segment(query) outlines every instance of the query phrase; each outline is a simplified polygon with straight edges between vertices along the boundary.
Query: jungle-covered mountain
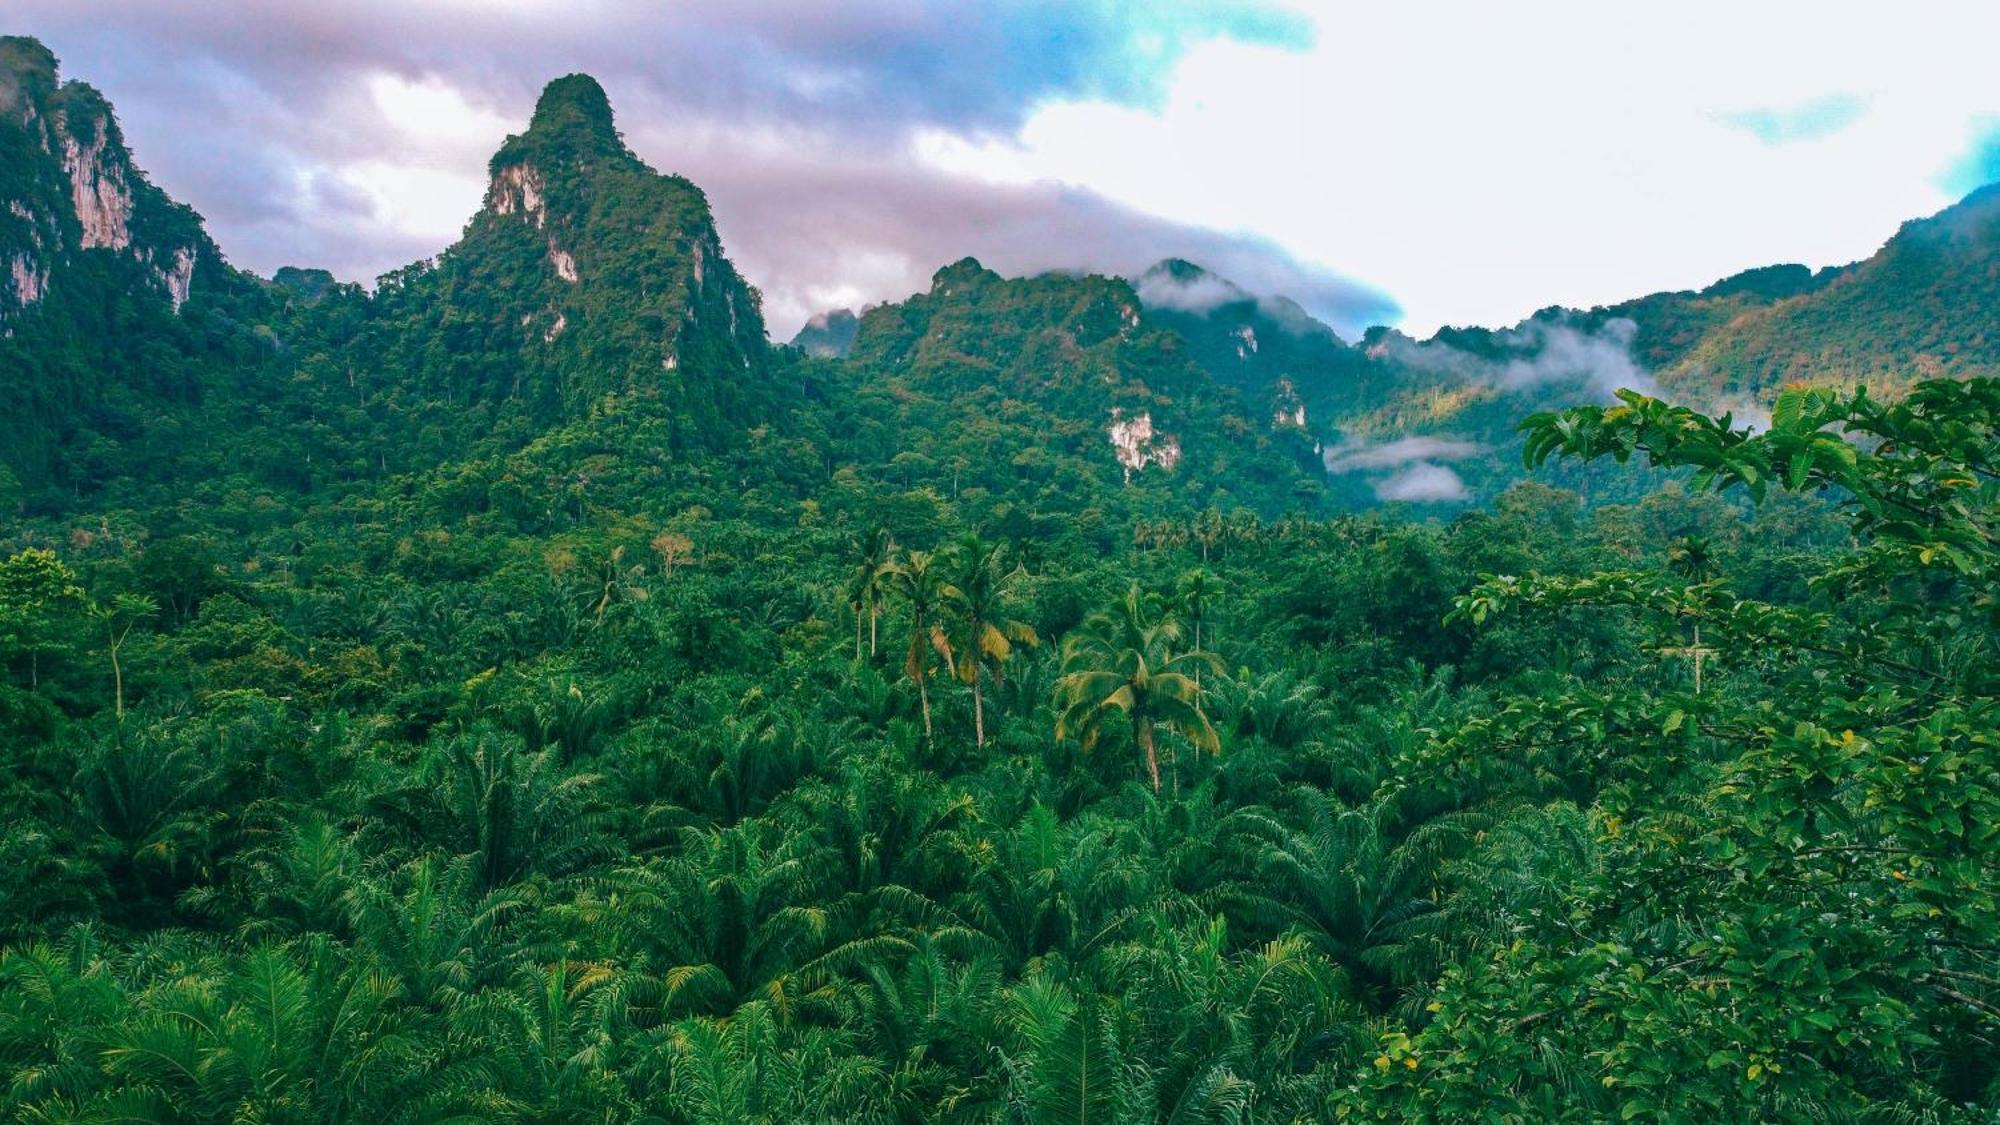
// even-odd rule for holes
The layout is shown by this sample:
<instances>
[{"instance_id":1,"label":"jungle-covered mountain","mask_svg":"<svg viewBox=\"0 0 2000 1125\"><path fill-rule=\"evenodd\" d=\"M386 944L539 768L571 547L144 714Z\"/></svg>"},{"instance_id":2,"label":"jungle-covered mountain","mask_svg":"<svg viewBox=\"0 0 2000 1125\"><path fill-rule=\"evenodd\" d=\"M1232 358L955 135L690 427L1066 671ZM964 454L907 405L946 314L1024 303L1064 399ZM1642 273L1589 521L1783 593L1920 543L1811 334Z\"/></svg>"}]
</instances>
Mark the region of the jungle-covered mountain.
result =
<instances>
[{"instance_id":1,"label":"jungle-covered mountain","mask_svg":"<svg viewBox=\"0 0 2000 1125\"><path fill-rule=\"evenodd\" d=\"M968 259L940 268L927 290L775 347L693 184L649 169L628 149L594 80L562 77L492 160L489 192L457 243L365 290L309 266L245 275L136 166L105 103L30 39L0 40L0 395L0 766L0 1115L27 1121L965 1122L1989 1120L2000 1108L2000 758L1993 517L2000 504L2000 384L1982 364L1984 196L1903 232L1872 260L1831 273L1773 266L1690 292L1412 341L1382 329L1350 344L1290 304L1171 259L1140 277L1002 277ZM1770 383L1745 357L1779 355L1808 382L1763 399L1756 429L1703 412Z\"/></svg>"},{"instance_id":2,"label":"jungle-covered mountain","mask_svg":"<svg viewBox=\"0 0 2000 1125\"><path fill-rule=\"evenodd\" d=\"M754 292L730 266L699 188L645 167L618 136L603 89L581 74L551 83L527 128L492 158L488 196L458 243L363 290L302 268L263 282L230 268L192 211L153 188L125 148L110 109L87 84L57 81L54 56L34 40L8 39L0 142L10 146L9 210L0 220L8 264L4 380L21 401L3 459L13 493L47 507L110 484L212 479L246 471L288 492L414 470L521 444L614 403L647 400L669 449L737 450L760 425L821 442L817 459L878 481L964 487L963 460L1019 470L982 487L1033 507L1055 479L1182 491L1181 502L1247 506L1263 515L1354 509L1385 500L1454 503L1494 496L1520 476L1513 423L1524 414L1637 387L1710 409L1761 412L1777 385L1794 378L1863 381L1893 392L1911 376L1990 372L1982 334L1943 327L1986 304L1994 237L1989 192L1905 229L1868 262L1815 274L1797 265L1753 269L1697 292L1663 293L1593 310L1549 309L1510 329L1446 329L1424 342L1379 329L1350 344L1281 295L1253 295L1189 262L1170 258L1129 282L1061 273L930 293L803 328L796 353L767 344ZM1609 500L1635 491L1604 472L1564 470L1561 482ZM939 319L916 349L884 347L882 332ZM265 430L249 462L204 435ZM978 448L940 450L972 432Z\"/></svg>"}]
</instances>

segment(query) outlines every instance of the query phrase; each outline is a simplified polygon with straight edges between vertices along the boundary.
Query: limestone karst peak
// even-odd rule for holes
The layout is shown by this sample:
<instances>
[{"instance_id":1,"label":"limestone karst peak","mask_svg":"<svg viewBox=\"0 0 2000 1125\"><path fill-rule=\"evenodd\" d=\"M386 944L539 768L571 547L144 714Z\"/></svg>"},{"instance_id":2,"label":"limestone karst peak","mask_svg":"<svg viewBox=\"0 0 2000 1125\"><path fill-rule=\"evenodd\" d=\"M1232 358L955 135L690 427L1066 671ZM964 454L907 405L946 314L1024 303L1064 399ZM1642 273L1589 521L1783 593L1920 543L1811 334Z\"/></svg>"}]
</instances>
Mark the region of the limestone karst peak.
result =
<instances>
[{"instance_id":1,"label":"limestone karst peak","mask_svg":"<svg viewBox=\"0 0 2000 1125\"><path fill-rule=\"evenodd\" d=\"M539 97L527 132L511 137L496 158L496 164L512 162L539 154L569 156L586 159L602 156L630 158L630 154L616 129L612 107L602 86L588 74L575 73L549 81Z\"/></svg>"}]
</instances>

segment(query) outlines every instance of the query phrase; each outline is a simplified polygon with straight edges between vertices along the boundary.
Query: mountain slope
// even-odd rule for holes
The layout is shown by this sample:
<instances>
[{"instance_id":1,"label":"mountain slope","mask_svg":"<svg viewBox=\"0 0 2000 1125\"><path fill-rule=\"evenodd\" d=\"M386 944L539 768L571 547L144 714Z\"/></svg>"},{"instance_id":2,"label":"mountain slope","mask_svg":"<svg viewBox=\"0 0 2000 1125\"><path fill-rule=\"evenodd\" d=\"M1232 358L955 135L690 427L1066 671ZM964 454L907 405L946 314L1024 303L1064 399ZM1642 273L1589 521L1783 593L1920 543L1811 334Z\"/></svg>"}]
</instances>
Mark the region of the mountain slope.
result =
<instances>
[{"instance_id":1,"label":"mountain slope","mask_svg":"<svg viewBox=\"0 0 2000 1125\"><path fill-rule=\"evenodd\" d=\"M2000 196L1989 190L1903 230L1871 260L1838 270L1766 266L1694 292L1660 293L1590 310L1548 309L1510 329L1444 329L1425 342L1378 330L1351 346L1284 297L1252 294L1188 261L1166 260L1132 281L1094 277L1001 278L968 259L939 271L928 293L806 326L789 350L769 346L755 293L725 257L704 193L685 178L654 172L623 143L602 87L582 74L549 83L528 126L493 156L485 200L451 248L383 278L374 294L314 270L285 269L269 284L230 269L193 212L152 186L126 151L110 108L91 87L59 80L54 56L32 39L0 41L0 387L22 406L0 421L0 499L31 491L58 506L108 486L163 489L230 476L301 494L523 449L566 425L646 410L649 456L741 453L756 441L794 441L789 463L753 458L735 479L766 475L809 491L808 463L846 467L885 486L959 493L967 462L1007 468L978 487L1043 508L1116 494L1120 505L1239 503L1268 511L1379 499L1462 501L1491 495L1517 479L1515 420L1636 385L1707 407L1751 407L1779 381L1801 377L1899 387L1915 376L2000 370L2000 343L1982 327L1995 293ZM222 431L259 433L252 456L223 453Z\"/></svg>"},{"instance_id":2,"label":"mountain slope","mask_svg":"<svg viewBox=\"0 0 2000 1125\"><path fill-rule=\"evenodd\" d=\"M1284 507L1316 496L1310 444L1301 434L1281 432L1197 362L1186 338L1149 320L1133 287L1119 278L1054 274L1010 280L966 259L937 271L929 291L867 312L844 366L860 400L859 426L879 430L878 455L902 465L937 463L967 454L978 464L1008 463L1025 496L1094 481L1094 487L1129 485L1155 497L1176 496L1184 502Z\"/></svg>"},{"instance_id":3,"label":"mountain slope","mask_svg":"<svg viewBox=\"0 0 2000 1125\"><path fill-rule=\"evenodd\" d=\"M1286 297L1255 295L1196 264L1180 259L1166 259L1151 268L1133 282L1150 321L1185 338L1190 356L1217 381L1240 392L1248 404L1261 408L1272 424L1312 432L1322 421L1348 415L1384 389L1378 382L1381 372L1325 325Z\"/></svg>"},{"instance_id":4,"label":"mountain slope","mask_svg":"<svg viewBox=\"0 0 2000 1125\"><path fill-rule=\"evenodd\" d=\"M843 358L852 349L859 327L859 318L852 310L843 308L814 315L792 338L789 344L816 358Z\"/></svg>"},{"instance_id":5,"label":"mountain slope","mask_svg":"<svg viewBox=\"0 0 2000 1125\"><path fill-rule=\"evenodd\" d=\"M191 209L170 199L134 164L110 106L93 87L60 79L56 57L34 39L0 38L0 390L14 406L0 421L0 469L30 480L61 478L79 484L94 471L61 455L96 438L127 441L179 408L197 403L231 375L257 369L269 348L244 321L255 318L263 304L257 283L229 267Z\"/></svg>"},{"instance_id":6,"label":"mountain slope","mask_svg":"<svg viewBox=\"0 0 2000 1125\"><path fill-rule=\"evenodd\" d=\"M1741 316L1711 332L1679 362L1662 372L1662 386L1679 393L1761 401L1783 383L1799 380L1825 384L1862 384L1893 393L1922 378L1992 374L2000 370L2000 326L1992 311L2000 306L2000 185L1990 185L1932 217L1908 222L1875 254L1830 278L1824 285Z\"/></svg>"},{"instance_id":7,"label":"mountain slope","mask_svg":"<svg viewBox=\"0 0 2000 1125\"><path fill-rule=\"evenodd\" d=\"M437 258L386 277L376 299L377 360L386 384L403 383L398 393L464 406L504 402L542 420L574 415L602 396L633 393L661 396L692 410L741 405L768 352L758 297L724 256L705 196L684 177L658 175L631 153L615 130L606 94L589 76L571 75L548 84L526 132L509 138L492 160L487 197L460 241Z\"/></svg>"}]
</instances>

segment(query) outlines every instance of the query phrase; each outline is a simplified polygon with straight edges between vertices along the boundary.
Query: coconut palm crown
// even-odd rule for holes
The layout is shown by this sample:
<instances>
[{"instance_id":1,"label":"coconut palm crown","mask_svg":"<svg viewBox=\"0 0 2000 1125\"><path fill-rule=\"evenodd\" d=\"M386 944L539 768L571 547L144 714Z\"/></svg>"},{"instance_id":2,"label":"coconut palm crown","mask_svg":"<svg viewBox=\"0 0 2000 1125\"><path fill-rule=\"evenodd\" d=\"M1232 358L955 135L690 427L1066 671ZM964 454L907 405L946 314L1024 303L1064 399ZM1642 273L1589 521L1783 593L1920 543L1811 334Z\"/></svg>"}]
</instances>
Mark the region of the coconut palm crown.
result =
<instances>
[{"instance_id":1,"label":"coconut palm crown","mask_svg":"<svg viewBox=\"0 0 2000 1125\"><path fill-rule=\"evenodd\" d=\"M1154 791L1160 790L1156 731L1162 724L1209 753L1219 753L1219 736L1202 708L1202 690L1193 673L1202 666L1219 673L1219 661L1211 654L1181 647L1182 630L1178 620L1157 613L1135 584L1113 605L1094 614L1063 645L1063 674L1055 690L1060 713L1055 730L1059 738L1074 737L1086 750L1094 746L1113 712L1123 712L1131 721L1135 743L1144 756Z\"/></svg>"}]
</instances>

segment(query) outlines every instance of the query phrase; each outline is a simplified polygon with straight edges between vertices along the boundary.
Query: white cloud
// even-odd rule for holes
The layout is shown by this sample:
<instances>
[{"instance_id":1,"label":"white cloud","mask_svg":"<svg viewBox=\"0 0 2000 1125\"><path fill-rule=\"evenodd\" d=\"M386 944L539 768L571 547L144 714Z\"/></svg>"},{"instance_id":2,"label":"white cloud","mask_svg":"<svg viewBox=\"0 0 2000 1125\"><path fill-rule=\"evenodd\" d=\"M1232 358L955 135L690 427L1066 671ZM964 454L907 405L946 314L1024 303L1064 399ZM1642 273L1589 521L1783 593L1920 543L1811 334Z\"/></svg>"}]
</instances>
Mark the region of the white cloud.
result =
<instances>
[{"instance_id":1,"label":"white cloud","mask_svg":"<svg viewBox=\"0 0 2000 1125\"><path fill-rule=\"evenodd\" d=\"M1373 485L1377 498L1384 501L1427 502L1463 501L1469 497L1469 491L1461 478L1450 468L1430 462L1421 462Z\"/></svg>"},{"instance_id":2,"label":"white cloud","mask_svg":"<svg viewBox=\"0 0 2000 1125\"><path fill-rule=\"evenodd\" d=\"M1150 308L1163 308L1198 313L1205 312L1223 304L1246 300L1250 295L1233 283L1210 273L1190 278L1179 278L1164 270L1153 270L1140 277L1135 289L1142 303Z\"/></svg>"},{"instance_id":3,"label":"white cloud","mask_svg":"<svg viewBox=\"0 0 2000 1125\"><path fill-rule=\"evenodd\" d=\"M1458 460L1484 452L1486 447L1478 443L1457 439L1422 436L1409 436L1382 443L1359 442L1326 448L1323 454L1324 465L1329 472L1340 473L1361 470L1403 467L1415 461Z\"/></svg>"},{"instance_id":4,"label":"white cloud","mask_svg":"<svg viewBox=\"0 0 2000 1125\"><path fill-rule=\"evenodd\" d=\"M1588 331L1569 325L1534 318L1494 333L1492 339L1506 354L1504 359L1478 355L1436 340L1417 342L1402 334L1392 334L1371 348L1371 356L1387 356L1407 366L1509 390L1525 390L1555 382L1584 385L1608 400L1616 390L1631 389L1650 394L1657 392L1654 381L1630 355L1638 324L1630 319L1617 316Z\"/></svg>"},{"instance_id":5,"label":"white cloud","mask_svg":"<svg viewBox=\"0 0 2000 1125\"><path fill-rule=\"evenodd\" d=\"M1432 502L1460 501L1469 498L1469 489L1454 470L1438 462L1460 460L1486 452L1487 446L1475 442L1434 436L1409 436L1381 443L1353 442L1326 449L1322 455L1327 472L1338 474L1389 470L1388 474L1372 481L1370 486L1381 501Z\"/></svg>"},{"instance_id":6,"label":"white cloud","mask_svg":"<svg viewBox=\"0 0 2000 1125\"><path fill-rule=\"evenodd\" d=\"M708 188L732 252L766 293L775 330L829 304L900 298L940 264L971 252L1004 269L1061 266L1133 272L1170 253L1191 257L1258 294L1285 292L1344 332L1386 318L1421 336L1440 324L1509 324L1548 304L1596 305L1664 288L1694 288L1746 267L1790 260L1820 265L1864 257L1906 219L1937 210L2000 158L2000 71L1987 58L2000 33L2000 7L1985 0L1689 2L1664 8L1553 0L1534 4L1297 2L1315 35L1236 34L1225 6L910 3L788 4L562 5L549 0L359 0L335 20L317 6L15 0L16 24L49 40L74 76L98 83L116 102L140 159L163 187L207 214L226 252L254 269L304 261L359 279L441 249L478 202L487 158L506 132L521 128L541 82L578 68L601 77L640 156ZM1113 215L1117 238L1091 235Z\"/></svg>"},{"instance_id":7,"label":"white cloud","mask_svg":"<svg viewBox=\"0 0 2000 1125\"><path fill-rule=\"evenodd\" d=\"M1987 57L2000 32L2000 5L1964 2L1900 6L1787 2L1752 5L1710 0L1646 10L1566 0L1535 5L1311 3L1319 36L1310 52L1217 40L1181 59L1167 101L1156 110L1080 100L1046 103L1013 138L932 140L923 156L955 171L1015 181L1045 178L1084 186L1168 219L1267 237L1301 258L1385 289L1407 309L1404 327L1420 336L1445 323L1507 324L1546 304L1597 305L1658 289L1696 287L1749 266L1789 260L1821 265L1865 257L1904 221L1952 202L1941 183L2000 108L2000 74ZM1766 143L1743 122L1791 126L1801 107L1866 106Z\"/></svg>"}]
</instances>

